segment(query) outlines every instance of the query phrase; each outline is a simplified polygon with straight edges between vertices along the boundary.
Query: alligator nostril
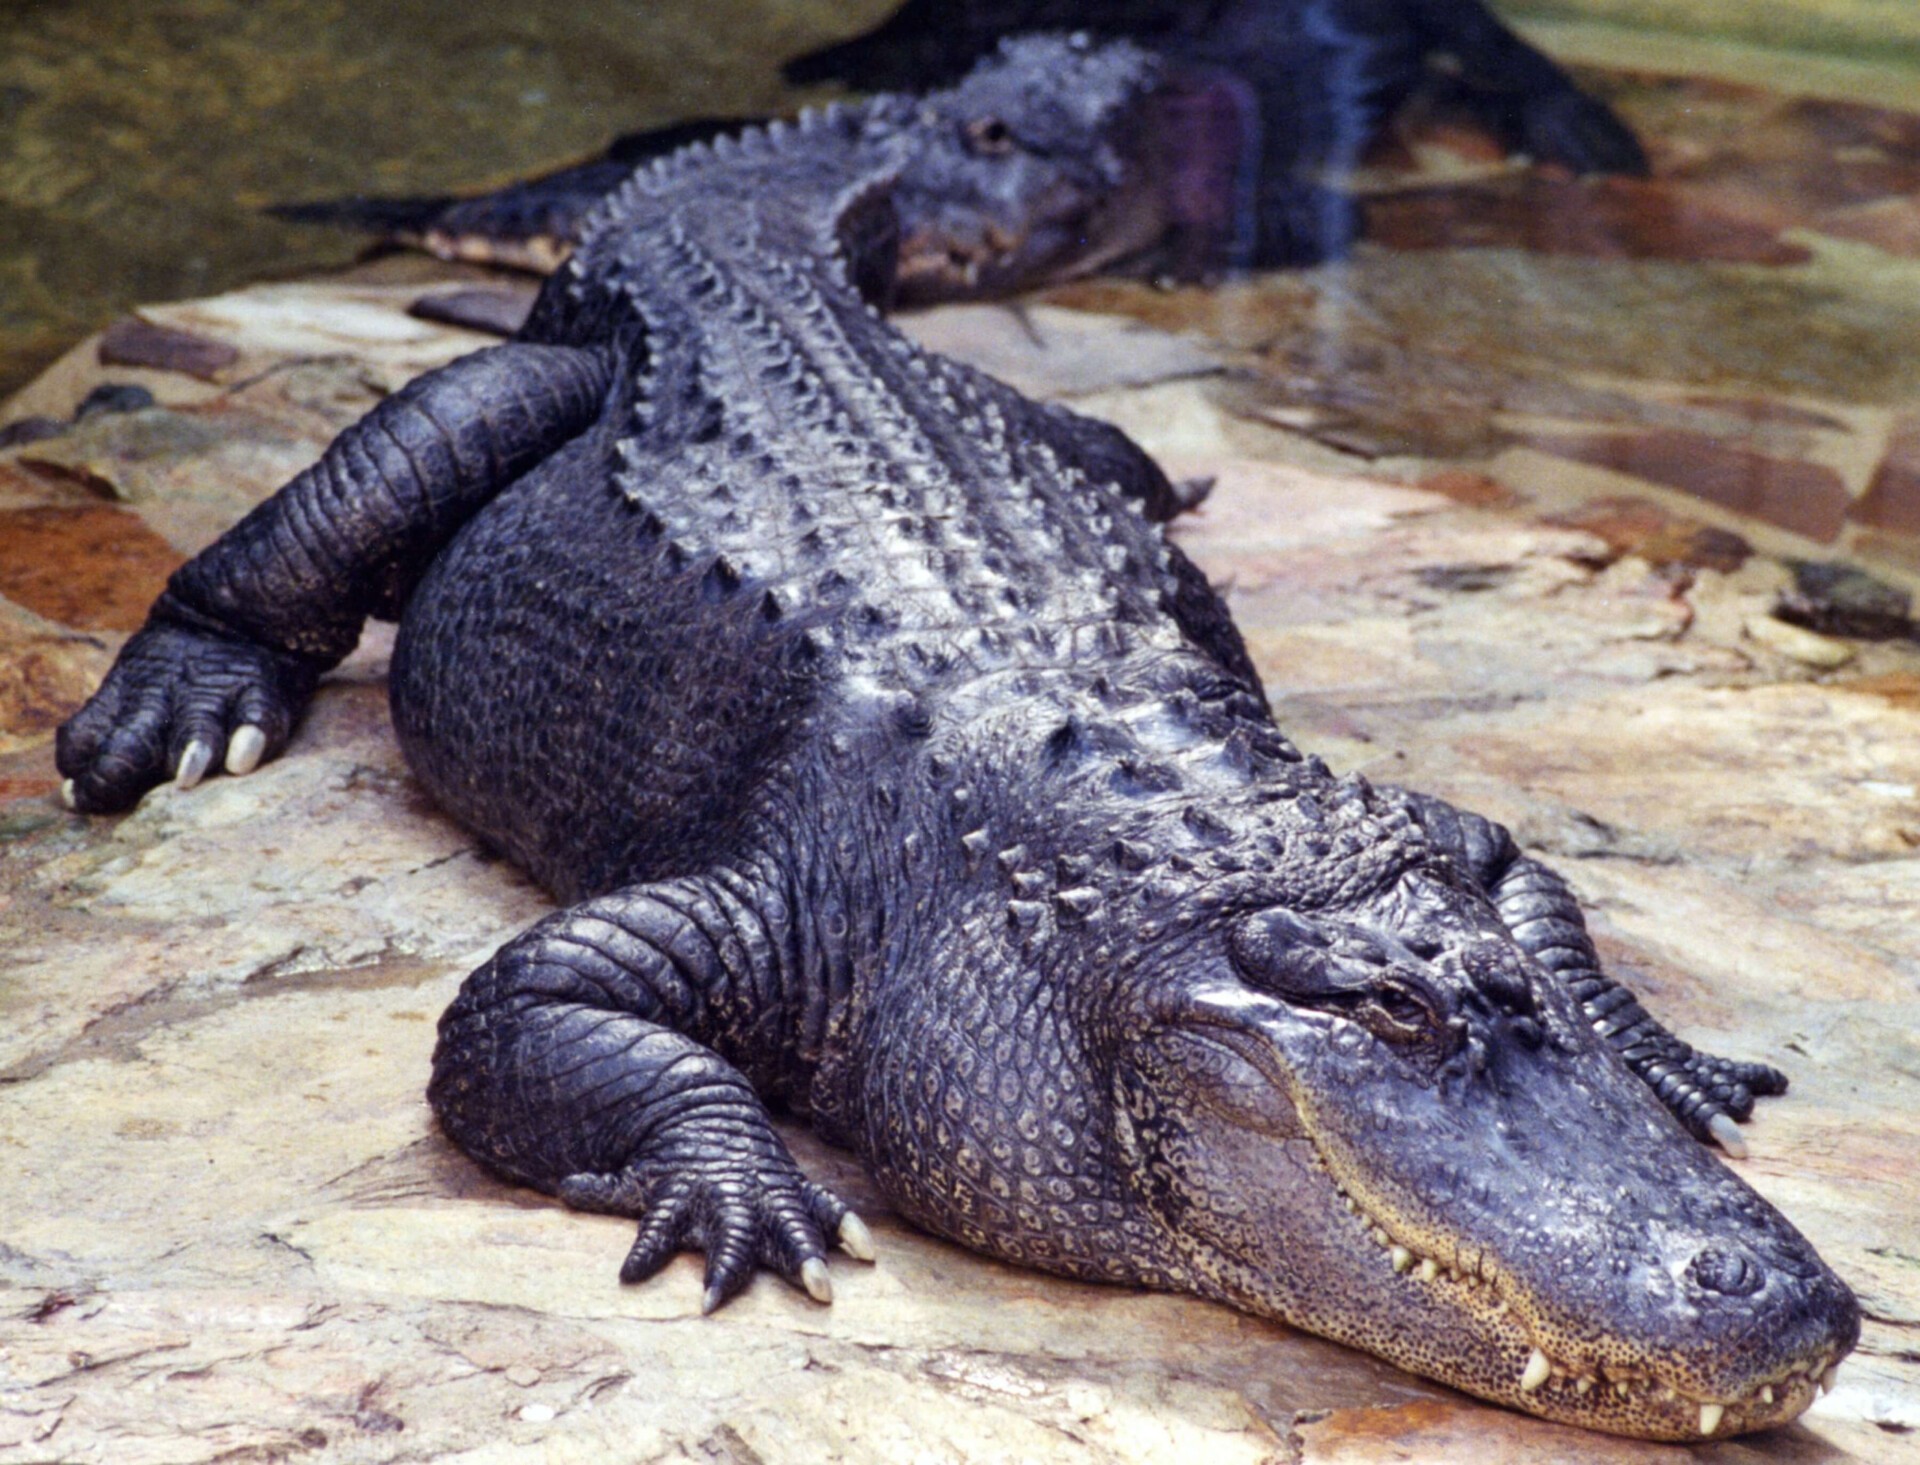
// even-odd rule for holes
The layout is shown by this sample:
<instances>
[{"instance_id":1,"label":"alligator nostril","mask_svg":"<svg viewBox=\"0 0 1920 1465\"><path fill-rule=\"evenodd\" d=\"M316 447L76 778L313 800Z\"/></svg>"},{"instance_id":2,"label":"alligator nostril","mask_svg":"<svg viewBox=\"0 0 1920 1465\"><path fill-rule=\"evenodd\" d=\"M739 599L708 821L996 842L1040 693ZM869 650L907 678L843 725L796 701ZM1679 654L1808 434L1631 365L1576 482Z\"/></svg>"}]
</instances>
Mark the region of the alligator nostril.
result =
<instances>
[{"instance_id":1,"label":"alligator nostril","mask_svg":"<svg viewBox=\"0 0 1920 1465\"><path fill-rule=\"evenodd\" d=\"M1710 1245L1696 1255L1688 1265L1687 1278L1704 1290L1735 1297L1748 1296L1760 1290L1765 1280L1763 1271L1759 1265L1739 1251Z\"/></svg>"}]
</instances>

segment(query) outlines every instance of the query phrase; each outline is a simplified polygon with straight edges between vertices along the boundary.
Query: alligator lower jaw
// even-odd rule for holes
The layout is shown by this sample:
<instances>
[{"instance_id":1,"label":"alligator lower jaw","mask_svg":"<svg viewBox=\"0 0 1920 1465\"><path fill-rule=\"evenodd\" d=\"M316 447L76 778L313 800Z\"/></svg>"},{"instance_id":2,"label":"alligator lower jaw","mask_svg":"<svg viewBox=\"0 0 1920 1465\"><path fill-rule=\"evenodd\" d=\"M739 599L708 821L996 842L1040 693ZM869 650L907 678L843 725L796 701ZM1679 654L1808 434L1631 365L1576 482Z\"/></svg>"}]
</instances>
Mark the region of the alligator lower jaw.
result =
<instances>
[{"instance_id":1,"label":"alligator lower jaw","mask_svg":"<svg viewBox=\"0 0 1920 1465\"><path fill-rule=\"evenodd\" d=\"M1624 1436L1682 1442L1734 1435L1783 1424L1798 1416L1832 1383L1839 1357L1821 1357L1756 1384L1737 1399L1698 1398L1663 1380L1652 1369L1576 1363L1558 1357L1534 1335L1502 1279L1482 1254L1450 1266L1404 1245L1327 1168L1327 1177L1361 1230L1378 1246L1381 1265L1409 1285L1437 1289L1451 1308L1479 1321L1484 1329L1507 1333L1497 1351L1511 1357L1509 1378L1474 1377L1475 1369L1464 1366L1452 1377L1410 1362L1405 1365L1487 1399L1554 1421Z\"/></svg>"}]
</instances>

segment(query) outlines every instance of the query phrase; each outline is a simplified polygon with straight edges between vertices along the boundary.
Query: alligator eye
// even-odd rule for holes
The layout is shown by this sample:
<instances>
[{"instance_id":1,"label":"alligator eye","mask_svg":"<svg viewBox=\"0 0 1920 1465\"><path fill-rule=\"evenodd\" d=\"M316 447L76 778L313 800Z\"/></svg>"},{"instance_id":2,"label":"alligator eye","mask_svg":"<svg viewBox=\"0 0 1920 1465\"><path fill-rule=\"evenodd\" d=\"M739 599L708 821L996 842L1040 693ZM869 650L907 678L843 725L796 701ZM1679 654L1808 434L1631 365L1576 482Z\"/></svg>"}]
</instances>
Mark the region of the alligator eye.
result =
<instances>
[{"instance_id":1,"label":"alligator eye","mask_svg":"<svg viewBox=\"0 0 1920 1465\"><path fill-rule=\"evenodd\" d=\"M1381 1040L1401 1045L1425 1044L1440 1040L1445 1033L1440 1015L1422 994L1397 978L1388 978L1370 991L1354 1008L1354 1016Z\"/></svg>"},{"instance_id":2,"label":"alligator eye","mask_svg":"<svg viewBox=\"0 0 1920 1465\"><path fill-rule=\"evenodd\" d=\"M1006 155L1013 150L1014 142L1011 132L1003 121L995 117L986 117L973 120L966 125L963 135L967 149L972 155L987 157Z\"/></svg>"}]
</instances>

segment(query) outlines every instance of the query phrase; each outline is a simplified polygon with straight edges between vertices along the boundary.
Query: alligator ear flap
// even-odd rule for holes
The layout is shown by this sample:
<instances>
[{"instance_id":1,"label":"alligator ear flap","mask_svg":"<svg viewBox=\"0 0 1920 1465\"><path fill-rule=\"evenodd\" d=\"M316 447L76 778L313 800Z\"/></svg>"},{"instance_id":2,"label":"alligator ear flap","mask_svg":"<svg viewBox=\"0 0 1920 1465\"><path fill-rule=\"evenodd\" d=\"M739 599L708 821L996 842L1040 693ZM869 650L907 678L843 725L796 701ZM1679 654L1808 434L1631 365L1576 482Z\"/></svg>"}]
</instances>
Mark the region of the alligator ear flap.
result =
<instances>
[{"instance_id":1,"label":"alligator ear flap","mask_svg":"<svg viewBox=\"0 0 1920 1465\"><path fill-rule=\"evenodd\" d=\"M1288 909L1277 907L1251 914L1238 923L1229 936L1229 956L1236 971L1253 987L1295 1001L1312 1002L1365 991L1365 977L1335 959L1329 936L1312 921Z\"/></svg>"}]
</instances>

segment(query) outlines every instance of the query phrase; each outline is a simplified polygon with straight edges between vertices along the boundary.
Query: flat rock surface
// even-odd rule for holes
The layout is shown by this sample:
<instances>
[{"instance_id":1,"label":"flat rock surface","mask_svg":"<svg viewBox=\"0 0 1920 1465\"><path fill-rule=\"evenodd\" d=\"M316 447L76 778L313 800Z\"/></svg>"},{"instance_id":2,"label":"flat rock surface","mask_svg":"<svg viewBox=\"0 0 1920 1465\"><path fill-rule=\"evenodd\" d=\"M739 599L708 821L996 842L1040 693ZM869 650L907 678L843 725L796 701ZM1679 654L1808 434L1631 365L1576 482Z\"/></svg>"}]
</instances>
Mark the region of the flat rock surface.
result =
<instances>
[{"instance_id":1,"label":"flat rock surface","mask_svg":"<svg viewBox=\"0 0 1920 1465\"><path fill-rule=\"evenodd\" d=\"M377 628L323 688L287 754L249 777L154 794L124 819L84 820L58 808L50 735L93 685L165 570L315 455L334 430L409 375L485 342L405 315L418 286L378 276L274 286L148 313L238 353L221 381L143 368L158 403L0 454L0 1439L0 1462L286 1460L867 1462L1890 1461L1920 1457L1920 941L1920 657L1911 641L1849 642L1772 619L1788 567L1740 538L1728 513L1697 523L1651 490L1622 506L1620 478L1543 454L1498 459L1493 476L1336 456L1216 373L1242 344L1200 322L973 309L910 322L927 339L1120 422L1182 474L1214 476L1214 495L1178 535L1230 597L1287 728L1335 765L1434 791L1506 821L1579 888L1607 958L1684 1037L1787 1067L1794 1090L1760 1109L1741 1171L1807 1231L1865 1302L1866 1336L1832 1392L1792 1428L1688 1450L1592 1437L1485 1406L1328 1343L1189 1299L1065 1283L977 1258L897 1222L850 1159L794 1132L802 1162L854 1200L876 1230L878 1263L835 1262L831 1308L764 1276L717 1317L701 1318L695 1258L636 1289L614 1278L631 1229L487 1179L436 1132L422 1096L435 1019L468 969L550 903L428 804L397 756L383 699L388 633ZM105 375L89 342L33 387L32 410L62 417Z\"/></svg>"}]
</instances>

